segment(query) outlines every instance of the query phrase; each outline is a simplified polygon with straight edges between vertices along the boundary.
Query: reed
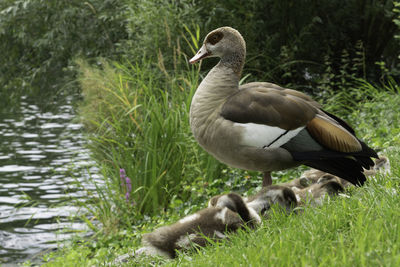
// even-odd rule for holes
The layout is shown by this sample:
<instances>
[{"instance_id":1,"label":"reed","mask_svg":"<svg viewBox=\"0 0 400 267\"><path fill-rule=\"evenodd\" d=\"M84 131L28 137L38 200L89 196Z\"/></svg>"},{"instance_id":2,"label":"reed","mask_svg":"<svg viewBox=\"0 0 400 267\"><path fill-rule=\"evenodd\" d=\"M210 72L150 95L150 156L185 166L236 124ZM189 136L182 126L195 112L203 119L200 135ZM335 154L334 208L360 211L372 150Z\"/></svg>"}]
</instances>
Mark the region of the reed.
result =
<instances>
[{"instance_id":1,"label":"reed","mask_svg":"<svg viewBox=\"0 0 400 267\"><path fill-rule=\"evenodd\" d=\"M172 198L187 202L192 193L190 188L182 186L200 178L205 183L211 183L214 177L219 177L221 169L220 164L201 149L194 140L190 131L188 114L191 98L198 84L199 78L199 66L189 66L186 55L180 51L179 46L171 47L174 57L172 66L165 65L162 53L159 51L157 66L145 58L137 63L126 62L122 64L103 61L97 66L91 66L81 60L77 61L81 70L80 83L85 97L80 107L80 116L89 133L90 146L93 156L100 165L105 182L97 187L97 203L88 209L110 231L118 225L118 221L124 225L131 225L132 218L140 219L142 215L155 215L167 209ZM130 179L132 189L126 202L126 187L120 178L119 172L122 167ZM199 33L190 37L193 46L198 46Z\"/></svg>"}]
</instances>

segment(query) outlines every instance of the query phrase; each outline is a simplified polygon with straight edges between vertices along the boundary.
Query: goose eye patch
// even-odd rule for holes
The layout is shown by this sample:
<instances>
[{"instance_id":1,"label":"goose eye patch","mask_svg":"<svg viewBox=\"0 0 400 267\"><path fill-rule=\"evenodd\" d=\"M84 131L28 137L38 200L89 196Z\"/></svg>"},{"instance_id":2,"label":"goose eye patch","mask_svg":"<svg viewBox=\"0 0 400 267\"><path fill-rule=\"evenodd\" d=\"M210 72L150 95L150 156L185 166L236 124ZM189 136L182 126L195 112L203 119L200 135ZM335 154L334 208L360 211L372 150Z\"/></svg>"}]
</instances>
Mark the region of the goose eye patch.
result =
<instances>
[{"instance_id":1,"label":"goose eye patch","mask_svg":"<svg viewBox=\"0 0 400 267\"><path fill-rule=\"evenodd\" d=\"M216 32L212 34L207 38L207 42L212 43L210 44L214 45L220 41L223 37L223 33L221 32Z\"/></svg>"}]
</instances>

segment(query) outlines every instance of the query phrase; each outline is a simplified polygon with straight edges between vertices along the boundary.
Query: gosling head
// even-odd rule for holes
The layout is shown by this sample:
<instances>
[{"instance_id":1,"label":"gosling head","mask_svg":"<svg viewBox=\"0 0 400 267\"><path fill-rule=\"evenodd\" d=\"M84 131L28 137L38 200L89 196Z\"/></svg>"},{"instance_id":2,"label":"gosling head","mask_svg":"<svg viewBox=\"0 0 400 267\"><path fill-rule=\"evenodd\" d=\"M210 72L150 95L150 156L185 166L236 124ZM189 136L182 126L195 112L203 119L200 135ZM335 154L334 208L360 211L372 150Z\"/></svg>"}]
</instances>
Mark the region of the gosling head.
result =
<instances>
[{"instance_id":1,"label":"gosling head","mask_svg":"<svg viewBox=\"0 0 400 267\"><path fill-rule=\"evenodd\" d=\"M244 39L238 31L230 27L221 27L210 32L206 37L200 49L193 58L189 59L189 63L193 64L205 58L210 57L220 57L224 61L243 61L245 56L246 47Z\"/></svg>"},{"instance_id":2,"label":"gosling head","mask_svg":"<svg viewBox=\"0 0 400 267\"><path fill-rule=\"evenodd\" d=\"M243 198L239 195L235 193L228 193L230 194L220 195L215 196L208 202L208 207L214 207L224 209L222 208L227 208L232 211L238 214L245 223L249 223L249 226L253 226L257 225L261 223L261 218L253 208L247 206Z\"/></svg>"},{"instance_id":3,"label":"gosling head","mask_svg":"<svg viewBox=\"0 0 400 267\"><path fill-rule=\"evenodd\" d=\"M256 195L249 197L247 201L247 205L263 215L270 209L273 204L277 204L281 207L289 214L297 205L297 200L294 192L290 188L283 186L278 185L275 185L262 188Z\"/></svg>"}]
</instances>

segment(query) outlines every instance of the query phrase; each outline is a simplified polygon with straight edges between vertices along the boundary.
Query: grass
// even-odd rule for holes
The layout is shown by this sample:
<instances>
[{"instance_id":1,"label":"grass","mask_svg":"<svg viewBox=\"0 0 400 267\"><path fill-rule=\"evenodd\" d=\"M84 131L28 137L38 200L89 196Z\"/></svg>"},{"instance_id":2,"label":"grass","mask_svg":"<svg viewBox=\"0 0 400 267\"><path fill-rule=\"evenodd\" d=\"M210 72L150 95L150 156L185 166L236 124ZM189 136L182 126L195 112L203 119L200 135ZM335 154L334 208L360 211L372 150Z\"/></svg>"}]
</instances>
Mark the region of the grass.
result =
<instances>
[{"instance_id":1,"label":"grass","mask_svg":"<svg viewBox=\"0 0 400 267\"><path fill-rule=\"evenodd\" d=\"M268 221L264 221L263 227L251 232L240 232L231 235L229 241L212 245L193 253L183 254L175 260L149 259L131 262L125 266L145 266L166 264L166 266L400 266L400 211L400 167L399 163L400 149L396 148L387 152L392 164L392 172L390 176L379 175L374 179L370 179L364 187L351 189L347 193L351 198L339 197L333 198L316 208L307 207L302 214L294 214L287 216L279 212L274 212ZM88 244L84 245L76 245L63 252L61 256L54 258L43 266L105 266L111 263L116 256L126 253L139 246L138 234L133 234L134 229L127 229L124 235L114 236L112 242L102 243L92 247ZM150 223L146 231L156 225ZM173 221L178 218L172 216L169 221Z\"/></svg>"},{"instance_id":2,"label":"grass","mask_svg":"<svg viewBox=\"0 0 400 267\"><path fill-rule=\"evenodd\" d=\"M395 150L390 158L393 163L393 172L391 176L378 176L376 180L371 180L362 188L357 188L350 191L350 198L338 197L329 201L322 206L316 208L306 207L303 214L287 216L276 213L267 221L263 227L253 232L233 235L231 241L224 244L209 247L189 257L184 255L178 260L168 263L168 266L325 266L400 266L400 226L398 222L400 218L400 208L398 204L400 200L399 188L400 182L400 174L398 162L400 150Z\"/></svg>"}]
</instances>

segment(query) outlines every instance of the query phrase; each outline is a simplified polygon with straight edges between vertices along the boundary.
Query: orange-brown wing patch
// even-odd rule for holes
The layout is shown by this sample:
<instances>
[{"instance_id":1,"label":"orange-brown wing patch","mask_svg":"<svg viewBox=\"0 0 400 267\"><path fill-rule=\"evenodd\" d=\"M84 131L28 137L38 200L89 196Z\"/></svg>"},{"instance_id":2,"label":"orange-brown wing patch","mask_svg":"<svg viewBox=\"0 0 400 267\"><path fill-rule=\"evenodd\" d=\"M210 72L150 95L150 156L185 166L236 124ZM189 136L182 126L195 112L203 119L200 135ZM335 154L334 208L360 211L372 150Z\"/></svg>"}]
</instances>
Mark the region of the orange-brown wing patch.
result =
<instances>
[{"instance_id":1,"label":"orange-brown wing patch","mask_svg":"<svg viewBox=\"0 0 400 267\"><path fill-rule=\"evenodd\" d=\"M341 152L357 152L362 150L361 144L359 142L356 137L340 126L333 123L328 120L323 118L319 116L317 116L309 122L306 127L310 134L321 144L325 146L330 149Z\"/></svg>"}]
</instances>

